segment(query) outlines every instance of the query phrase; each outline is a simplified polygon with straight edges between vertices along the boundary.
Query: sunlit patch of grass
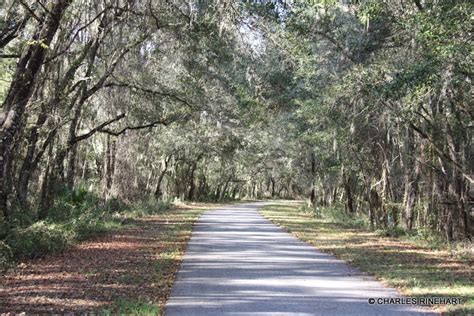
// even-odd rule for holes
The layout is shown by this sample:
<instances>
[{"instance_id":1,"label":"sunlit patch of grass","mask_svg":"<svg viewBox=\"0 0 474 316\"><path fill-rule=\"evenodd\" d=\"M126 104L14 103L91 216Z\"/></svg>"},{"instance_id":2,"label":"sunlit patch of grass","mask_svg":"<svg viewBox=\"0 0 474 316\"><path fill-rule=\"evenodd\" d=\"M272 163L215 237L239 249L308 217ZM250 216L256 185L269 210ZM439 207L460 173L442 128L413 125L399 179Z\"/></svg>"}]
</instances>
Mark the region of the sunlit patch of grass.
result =
<instances>
[{"instance_id":1,"label":"sunlit patch of grass","mask_svg":"<svg viewBox=\"0 0 474 316\"><path fill-rule=\"evenodd\" d=\"M169 251L163 252L158 255L158 259L155 261L154 265L156 273L160 280L164 277L169 276L170 272L174 272L174 270L179 263L183 252L178 249L172 249Z\"/></svg>"},{"instance_id":2,"label":"sunlit patch of grass","mask_svg":"<svg viewBox=\"0 0 474 316\"><path fill-rule=\"evenodd\" d=\"M191 205L185 204L181 204L159 215L150 217L150 221L158 218L162 224L160 227L160 252L155 255L154 267L155 275L149 277L153 287L159 289L159 297L156 298L162 315L166 301L169 295L182 259L188 241L192 232L193 226L196 221L204 211L215 205L211 204L194 203Z\"/></svg>"},{"instance_id":3,"label":"sunlit patch of grass","mask_svg":"<svg viewBox=\"0 0 474 316\"><path fill-rule=\"evenodd\" d=\"M113 311L109 309L102 311L101 315L157 315L161 314L161 310L159 306L155 303L151 302L145 302L138 300L139 301L125 299L121 299L116 302L116 307Z\"/></svg>"},{"instance_id":4,"label":"sunlit patch of grass","mask_svg":"<svg viewBox=\"0 0 474 316\"><path fill-rule=\"evenodd\" d=\"M76 238L79 242L101 234L116 230L123 229L128 227L132 227L133 225L129 223L126 224L122 221L114 218L108 219L98 219L100 218L90 221L86 222L77 224L75 228Z\"/></svg>"},{"instance_id":5,"label":"sunlit patch of grass","mask_svg":"<svg viewBox=\"0 0 474 316\"><path fill-rule=\"evenodd\" d=\"M472 315L474 311L474 288L473 267L474 263L471 256L453 256L450 250L432 247L421 243L408 240L404 237L400 238L384 237L379 233L371 232L367 228L353 227L347 223L339 223L330 218L316 218L313 213L306 210L299 205L281 203L264 207L261 211L264 216L299 238L312 244L322 251L332 253L337 257L358 267L363 271L375 276L383 282L398 289L407 296L428 297L463 297L463 304L435 306L437 310L455 315Z\"/></svg>"}]
</instances>

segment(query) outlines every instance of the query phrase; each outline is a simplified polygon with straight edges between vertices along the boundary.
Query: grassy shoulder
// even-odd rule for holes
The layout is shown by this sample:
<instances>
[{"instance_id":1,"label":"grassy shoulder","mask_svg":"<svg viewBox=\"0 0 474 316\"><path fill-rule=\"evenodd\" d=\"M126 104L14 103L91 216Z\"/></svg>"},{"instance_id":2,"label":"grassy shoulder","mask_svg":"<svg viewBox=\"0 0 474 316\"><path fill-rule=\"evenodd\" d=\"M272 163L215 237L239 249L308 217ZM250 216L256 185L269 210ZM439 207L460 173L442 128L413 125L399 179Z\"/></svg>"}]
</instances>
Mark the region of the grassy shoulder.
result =
<instances>
[{"instance_id":1,"label":"grassy shoulder","mask_svg":"<svg viewBox=\"0 0 474 316\"><path fill-rule=\"evenodd\" d=\"M158 221L161 223L160 228L161 232L157 241L159 244L159 251L156 251L152 259L152 270L145 274L143 273L137 276L140 281L147 280L148 286L154 289L153 295L146 297L137 296L117 299L110 307L102 310L102 314L109 314L114 315L118 314L135 315L163 315L165 304L168 298L183 256L185 252L187 243L191 235L194 224L204 210L205 211L216 204L194 203L184 204L176 204L171 208L157 214L143 218L144 221ZM130 274L128 277L133 278Z\"/></svg>"},{"instance_id":2,"label":"grassy shoulder","mask_svg":"<svg viewBox=\"0 0 474 316\"><path fill-rule=\"evenodd\" d=\"M169 207L163 207L159 204L152 205L148 202L139 208L104 218L100 229L89 228L86 240L78 240L62 251L61 255L51 252L38 258L24 258L19 265L7 272L0 281L0 312L13 313L86 313L148 315L163 314L165 303L168 297L194 224L202 212L214 206L214 204L195 203L189 204L176 204Z\"/></svg>"},{"instance_id":3,"label":"grassy shoulder","mask_svg":"<svg viewBox=\"0 0 474 316\"><path fill-rule=\"evenodd\" d=\"M398 288L404 295L416 297L462 297L464 303L460 305L445 305L433 306L438 311L456 315L472 315L474 311L474 292L473 257L468 255L456 255L446 248L433 249L432 247L404 239L388 237L384 237L363 227L359 222L351 223L331 218L316 218L313 213L302 208L302 204L282 202L264 207L261 212L264 216L302 240L307 241L321 250L333 254L337 257L350 263L366 273L373 275L386 284Z\"/></svg>"}]
</instances>

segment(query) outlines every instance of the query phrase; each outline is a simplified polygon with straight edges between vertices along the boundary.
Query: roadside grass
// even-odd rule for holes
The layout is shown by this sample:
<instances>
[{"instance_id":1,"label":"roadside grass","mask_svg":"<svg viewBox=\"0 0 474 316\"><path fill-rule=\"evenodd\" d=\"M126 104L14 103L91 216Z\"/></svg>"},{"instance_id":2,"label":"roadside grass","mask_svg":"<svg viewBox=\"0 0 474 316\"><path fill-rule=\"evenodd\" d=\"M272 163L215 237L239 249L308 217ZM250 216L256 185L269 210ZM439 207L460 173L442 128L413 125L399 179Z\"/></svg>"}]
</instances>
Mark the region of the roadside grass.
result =
<instances>
[{"instance_id":1,"label":"roadside grass","mask_svg":"<svg viewBox=\"0 0 474 316\"><path fill-rule=\"evenodd\" d=\"M300 239L308 242L320 249L356 266L362 271L375 277L387 285L398 288L402 294L413 297L459 297L463 299L463 303L458 305L437 305L432 307L437 311L453 315L474 315L474 280L473 271L474 261L472 255L456 255L450 248L438 246L434 247L402 238L385 237L369 230L358 223L351 225L346 221L341 223L331 217L315 216L314 212L309 212L303 208L302 204L281 202L277 204L265 206L260 210L264 216Z\"/></svg>"},{"instance_id":2,"label":"roadside grass","mask_svg":"<svg viewBox=\"0 0 474 316\"><path fill-rule=\"evenodd\" d=\"M146 211L136 209L132 212L122 212L115 218L114 222L122 223L118 226L110 225L111 230L104 230L100 235L93 235L85 241L81 241L66 249L62 255L49 254L36 259L24 259L21 264L11 270L0 279L0 312L11 313L46 314L57 313L121 315L163 315L165 306L195 222L204 211L219 205L208 203L175 203L172 207L164 208L157 204L154 210L152 206ZM30 284L31 280L41 280L41 290Z\"/></svg>"},{"instance_id":3,"label":"roadside grass","mask_svg":"<svg viewBox=\"0 0 474 316\"><path fill-rule=\"evenodd\" d=\"M159 221L161 225L153 229L160 229L159 238L155 241L159 243L157 251L152 255L152 269L145 274L143 273L133 276L127 275L129 279L128 283L141 284L147 283L147 285L153 289L154 296L140 297L128 298L125 300L121 298L115 301L112 308L105 309L101 312L105 314L110 313L114 315L118 314L123 315L164 315L166 302L169 296L178 270L195 222L204 211L218 204L192 203L179 203L169 209L165 209L153 215L144 217L139 221Z\"/></svg>"},{"instance_id":4,"label":"roadside grass","mask_svg":"<svg viewBox=\"0 0 474 316\"><path fill-rule=\"evenodd\" d=\"M160 315L160 308L153 304L148 302L121 299L116 302L116 306L115 310L107 309L103 310L101 314L105 316L118 315L131 315L135 316L144 315Z\"/></svg>"}]
</instances>

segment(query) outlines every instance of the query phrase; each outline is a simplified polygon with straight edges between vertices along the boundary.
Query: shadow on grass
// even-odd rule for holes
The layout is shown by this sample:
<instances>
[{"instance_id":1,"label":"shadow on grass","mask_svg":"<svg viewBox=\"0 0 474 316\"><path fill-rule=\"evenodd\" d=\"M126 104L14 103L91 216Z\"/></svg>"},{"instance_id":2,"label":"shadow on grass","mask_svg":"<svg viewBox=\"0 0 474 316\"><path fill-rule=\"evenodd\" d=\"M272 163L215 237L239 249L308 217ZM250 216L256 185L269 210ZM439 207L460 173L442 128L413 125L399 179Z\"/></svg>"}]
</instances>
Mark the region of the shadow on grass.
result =
<instances>
[{"instance_id":1,"label":"shadow on grass","mask_svg":"<svg viewBox=\"0 0 474 316\"><path fill-rule=\"evenodd\" d=\"M474 280L473 271L474 261L467 259L462 259L451 257L448 251L437 251L411 243L393 238L381 237L367 230L347 228L343 225L316 218L309 213L301 211L298 205L269 205L262 210L263 215L299 238L312 244L319 249L333 254L337 257L353 264L368 274L374 275L389 285L399 288L406 295L417 297L462 297L463 305L436 306L441 310L457 315L462 314L469 315L474 313Z\"/></svg>"}]
</instances>

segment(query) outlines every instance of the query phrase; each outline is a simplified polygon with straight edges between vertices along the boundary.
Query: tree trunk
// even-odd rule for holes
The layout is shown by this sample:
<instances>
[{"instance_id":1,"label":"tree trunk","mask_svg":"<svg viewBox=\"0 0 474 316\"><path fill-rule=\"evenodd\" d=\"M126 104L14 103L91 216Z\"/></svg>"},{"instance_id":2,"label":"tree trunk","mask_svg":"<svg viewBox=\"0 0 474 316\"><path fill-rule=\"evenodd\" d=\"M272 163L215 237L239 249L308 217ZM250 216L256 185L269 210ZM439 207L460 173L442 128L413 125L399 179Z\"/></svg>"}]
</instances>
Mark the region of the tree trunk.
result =
<instances>
[{"instance_id":1,"label":"tree trunk","mask_svg":"<svg viewBox=\"0 0 474 316\"><path fill-rule=\"evenodd\" d=\"M52 186L50 182L51 170L51 166L53 163L54 158L53 156L54 150L53 152L54 139L49 147L48 152L48 157L46 165L46 169L43 175L43 178L41 182L40 199L38 217L40 220L46 218L51 204L50 191Z\"/></svg>"},{"instance_id":2,"label":"tree trunk","mask_svg":"<svg viewBox=\"0 0 474 316\"><path fill-rule=\"evenodd\" d=\"M344 191L346 198L346 211L351 214L355 212L354 205L353 196L352 185L353 181L352 176L351 174L348 175L344 166L342 166L342 178Z\"/></svg>"},{"instance_id":3,"label":"tree trunk","mask_svg":"<svg viewBox=\"0 0 474 316\"><path fill-rule=\"evenodd\" d=\"M192 201L194 197L195 187L194 174L198 163L194 162L191 169L189 179L189 189L187 199L190 201Z\"/></svg>"},{"instance_id":4,"label":"tree trunk","mask_svg":"<svg viewBox=\"0 0 474 316\"><path fill-rule=\"evenodd\" d=\"M381 205L380 201L380 197L375 188L370 188L369 186L368 193L369 215L369 219L371 228L378 228L380 223L380 209Z\"/></svg>"},{"instance_id":5,"label":"tree trunk","mask_svg":"<svg viewBox=\"0 0 474 316\"><path fill-rule=\"evenodd\" d=\"M410 232L413 228L414 216L414 209L418 193L418 184L421 172L421 164L419 160L423 158L423 146L420 150L420 158L416 160L417 155L415 145L414 130L407 128L405 137L404 150L402 157L404 157L403 166L405 171L404 180L405 185L404 194L404 207L403 214L405 225L405 229Z\"/></svg>"},{"instance_id":6,"label":"tree trunk","mask_svg":"<svg viewBox=\"0 0 474 316\"><path fill-rule=\"evenodd\" d=\"M271 184L271 197L274 198L275 196L276 191L275 190L275 181L273 177L270 178Z\"/></svg>"},{"instance_id":7,"label":"tree trunk","mask_svg":"<svg viewBox=\"0 0 474 316\"><path fill-rule=\"evenodd\" d=\"M227 188L228 188L229 181L227 180L225 183L224 187L223 188L220 192L219 200L222 201L224 199L227 192Z\"/></svg>"},{"instance_id":8,"label":"tree trunk","mask_svg":"<svg viewBox=\"0 0 474 316\"><path fill-rule=\"evenodd\" d=\"M42 103L40 109L35 125L30 129L27 141L27 151L20 170L16 189L18 201L21 208L24 209L28 208L27 197L28 199L28 190L30 179L32 174L35 170L39 161L35 156L38 141L39 137L39 130L47 120L47 108L45 103ZM40 97L44 97L43 93L44 83L43 86L40 90Z\"/></svg>"},{"instance_id":9,"label":"tree trunk","mask_svg":"<svg viewBox=\"0 0 474 316\"><path fill-rule=\"evenodd\" d=\"M155 189L155 194L154 194L156 198L161 198L163 195L161 188L161 185L165 175L166 175L168 168L169 163L172 157L172 155L167 155L162 161L162 166L157 182Z\"/></svg>"},{"instance_id":10,"label":"tree trunk","mask_svg":"<svg viewBox=\"0 0 474 316\"><path fill-rule=\"evenodd\" d=\"M105 199L108 200L110 192L112 188L113 184L113 180L115 172L116 150L116 140L112 140L110 135L107 135L106 140L106 148L104 158L104 162L103 164L104 168L103 172L104 194Z\"/></svg>"},{"instance_id":11,"label":"tree trunk","mask_svg":"<svg viewBox=\"0 0 474 316\"><path fill-rule=\"evenodd\" d=\"M315 154L313 153L311 153L311 184L312 182L311 188L310 199L310 203L313 207L316 203L316 194L314 180L315 182L316 170L316 161Z\"/></svg>"},{"instance_id":12,"label":"tree trunk","mask_svg":"<svg viewBox=\"0 0 474 316\"><path fill-rule=\"evenodd\" d=\"M353 213L356 211L354 209L353 196L350 184L347 181L344 186L346 195L346 205L348 212L352 214Z\"/></svg>"},{"instance_id":13,"label":"tree trunk","mask_svg":"<svg viewBox=\"0 0 474 316\"><path fill-rule=\"evenodd\" d=\"M12 170L11 169L16 152L17 142L18 138L22 132L24 124L26 107L37 84L36 78L42 67L46 54L59 26L60 22L65 11L72 1L61 1L55 2L49 13L45 22L38 25L37 29L34 33L32 40L41 42L42 43L26 45L26 49L20 58L8 92L2 107L6 112L6 118L0 127L0 211L5 216L9 216L8 205L8 200L11 189Z\"/></svg>"}]
</instances>

